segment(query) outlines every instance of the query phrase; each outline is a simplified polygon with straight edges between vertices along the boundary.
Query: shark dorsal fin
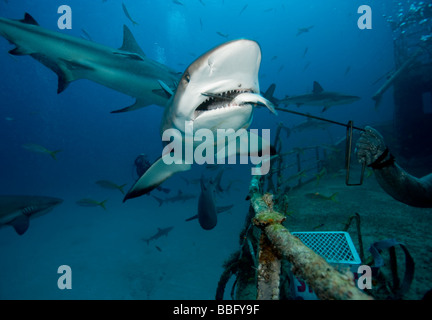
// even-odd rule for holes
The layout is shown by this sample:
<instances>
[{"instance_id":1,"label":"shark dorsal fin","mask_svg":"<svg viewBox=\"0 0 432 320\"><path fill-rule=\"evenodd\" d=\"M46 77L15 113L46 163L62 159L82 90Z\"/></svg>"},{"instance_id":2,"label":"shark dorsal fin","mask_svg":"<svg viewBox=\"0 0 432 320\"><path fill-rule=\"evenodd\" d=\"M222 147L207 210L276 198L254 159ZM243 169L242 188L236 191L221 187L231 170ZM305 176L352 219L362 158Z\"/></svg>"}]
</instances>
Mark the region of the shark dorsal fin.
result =
<instances>
[{"instance_id":1,"label":"shark dorsal fin","mask_svg":"<svg viewBox=\"0 0 432 320\"><path fill-rule=\"evenodd\" d=\"M272 83L264 94L264 97L269 100L272 98L273 98L274 93L276 88L276 84L274 83Z\"/></svg>"},{"instance_id":2,"label":"shark dorsal fin","mask_svg":"<svg viewBox=\"0 0 432 320\"><path fill-rule=\"evenodd\" d=\"M20 20L20 22L27 24L39 26L39 25L35 19L28 13L25 13L24 19Z\"/></svg>"},{"instance_id":3,"label":"shark dorsal fin","mask_svg":"<svg viewBox=\"0 0 432 320\"><path fill-rule=\"evenodd\" d=\"M120 50L137 54L143 57L147 56L145 54L138 44L132 33L129 28L125 25L124 26L124 33L123 44Z\"/></svg>"},{"instance_id":4,"label":"shark dorsal fin","mask_svg":"<svg viewBox=\"0 0 432 320\"><path fill-rule=\"evenodd\" d=\"M314 81L313 86L313 93L316 94L322 93L324 91L321 85L316 81Z\"/></svg>"}]
</instances>

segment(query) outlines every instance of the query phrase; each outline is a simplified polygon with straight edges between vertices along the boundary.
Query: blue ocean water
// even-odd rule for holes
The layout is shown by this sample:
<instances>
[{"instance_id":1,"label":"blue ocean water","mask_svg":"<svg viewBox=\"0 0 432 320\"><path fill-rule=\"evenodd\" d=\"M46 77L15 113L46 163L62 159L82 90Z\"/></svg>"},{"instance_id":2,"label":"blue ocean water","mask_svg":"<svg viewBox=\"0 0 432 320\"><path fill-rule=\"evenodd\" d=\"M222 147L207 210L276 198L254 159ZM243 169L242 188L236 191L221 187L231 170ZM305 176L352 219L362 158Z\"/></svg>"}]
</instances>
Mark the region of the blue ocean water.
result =
<instances>
[{"instance_id":1,"label":"blue ocean water","mask_svg":"<svg viewBox=\"0 0 432 320\"><path fill-rule=\"evenodd\" d=\"M113 114L109 112L134 104L132 98L87 80L74 81L63 93L57 95L57 75L29 56L12 56L7 53L14 47L0 36L0 137L1 145L0 172L0 194L34 194L63 198L65 202L45 216L31 220L29 230L19 237L9 225L0 230L0 299L213 299L223 261L238 247L238 238L249 206L245 199L250 178L250 166L233 166L224 172L224 184L233 179L233 189L218 201L221 205L234 204L232 212L220 217L217 227L210 231L202 230L197 223L183 221L196 213L196 200L159 205L152 197L146 196L123 203L119 191L99 188L94 181L105 179L130 187L137 177L133 164L137 154L146 153L152 160L160 156L161 144L159 127L164 108L151 106L129 113ZM385 16L397 10L395 1L372 1L373 25L372 30L359 30L357 23L360 16L357 11L364 1L327 0L283 1L277 0L259 1L189 0L173 1L123 0L130 14L139 24L134 26L124 13L121 0L89 1L68 0L62 3L72 8L73 25L71 30L58 30L59 2L52 0L38 1L22 0L18 1L0 1L0 17L21 20L26 12L30 13L42 27L78 37L83 36L83 28L95 42L114 48L122 46L123 24L128 25L147 56L180 72L206 51L228 40L245 38L257 41L263 51L259 78L261 91L265 91L272 83L276 84L275 96L279 98L311 92L313 81L319 82L324 89L360 96L361 100L348 105L336 106L321 114L321 108L305 106L298 110L345 123L349 120L360 126L391 121L393 117L393 98L390 93L385 95L379 109L375 110L372 97L381 84L372 84L395 66L392 33ZM286 149L327 143L332 144L345 135L345 127L332 126L326 133L294 133L283 143ZM303 117L282 113L277 118L262 107L255 112L252 128L275 130L279 121L291 128L304 121ZM185 193L199 194L199 184L186 184L181 177L175 177L163 184L174 196L180 188ZM73 290L59 290L57 286L57 268L62 265L70 265L73 273ZM46 154L31 152L22 147L25 143L37 143L51 150L61 150L55 162ZM81 198L108 199L106 211L99 207L80 207L75 202ZM169 235L147 245L142 239L151 236L157 229L174 226ZM200 178L203 168L199 167L181 176L191 180ZM298 29L311 27L310 31L297 35ZM155 192L160 197L169 196Z\"/></svg>"}]
</instances>

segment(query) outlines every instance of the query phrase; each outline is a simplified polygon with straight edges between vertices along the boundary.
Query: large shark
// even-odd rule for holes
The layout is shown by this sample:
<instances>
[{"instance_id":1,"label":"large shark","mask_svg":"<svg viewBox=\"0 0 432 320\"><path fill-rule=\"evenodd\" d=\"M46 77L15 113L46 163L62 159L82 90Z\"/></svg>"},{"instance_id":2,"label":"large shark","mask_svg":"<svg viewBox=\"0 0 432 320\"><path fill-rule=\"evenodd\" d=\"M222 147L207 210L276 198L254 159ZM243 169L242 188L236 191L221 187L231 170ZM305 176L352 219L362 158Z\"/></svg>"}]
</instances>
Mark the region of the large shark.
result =
<instances>
[{"instance_id":1,"label":"large shark","mask_svg":"<svg viewBox=\"0 0 432 320\"><path fill-rule=\"evenodd\" d=\"M58 93L64 91L71 82L78 79L87 79L95 82L135 98L136 102L131 106L113 112L120 112L131 111L149 105L156 104L164 107L170 98L161 86L160 82L174 90L180 78L180 74L166 66L148 58L139 46L128 28L124 25L124 41L121 49L115 49L80 38L42 28L38 24L32 16L26 13L24 20L13 20L0 18L0 34L16 47L8 52L13 55L29 55L55 72L58 76Z\"/></svg>"},{"instance_id":2,"label":"large shark","mask_svg":"<svg viewBox=\"0 0 432 320\"><path fill-rule=\"evenodd\" d=\"M0 195L0 226L11 225L19 235L25 234L29 226L29 220L47 213L55 207L63 202L63 200L58 198L39 196L13 195Z\"/></svg>"},{"instance_id":3,"label":"large shark","mask_svg":"<svg viewBox=\"0 0 432 320\"><path fill-rule=\"evenodd\" d=\"M186 123L192 123L194 132L200 129L208 129L215 133L219 129L231 129L236 130L248 128L252 121L254 106L262 104L275 113L272 103L260 95L258 75L261 59L261 49L255 41L241 39L225 43L205 53L191 64L184 73L173 96L165 109L161 125L161 135L167 129L174 129L181 134L181 138L185 139ZM184 161L178 164L167 165L164 157L170 157L169 153L159 158L138 180L125 197L123 201L140 196L149 192L175 173L191 169L191 165ZM240 143L245 143L252 133L247 132L239 137ZM264 139L259 144L263 148ZM259 151L248 149L250 153ZM239 154L238 150L234 151Z\"/></svg>"},{"instance_id":4,"label":"large shark","mask_svg":"<svg viewBox=\"0 0 432 320\"><path fill-rule=\"evenodd\" d=\"M330 92L324 91L322 87L318 82L314 81L313 85L313 89L312 93L308 94L301 95L295 96L289 96L283 99L280 99L278 103L288 105L294 104L298 106L304 105L313 106L322 106L324 107L322 111L323 112L327 110L332 106L350 104L360 99L360 97L338 93L339 92Z\"/></svg>"}]
</instances>

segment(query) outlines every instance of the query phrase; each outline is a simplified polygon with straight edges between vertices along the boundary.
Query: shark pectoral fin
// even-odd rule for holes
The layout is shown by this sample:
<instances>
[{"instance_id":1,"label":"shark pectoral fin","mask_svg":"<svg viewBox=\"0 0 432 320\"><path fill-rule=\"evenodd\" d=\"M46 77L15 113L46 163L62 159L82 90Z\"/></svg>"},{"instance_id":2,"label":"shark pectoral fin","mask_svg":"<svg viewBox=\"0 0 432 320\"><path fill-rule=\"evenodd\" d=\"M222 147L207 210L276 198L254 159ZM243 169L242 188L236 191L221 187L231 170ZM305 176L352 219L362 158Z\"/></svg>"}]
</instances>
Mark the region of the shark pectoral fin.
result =
<instances>
[{"instance_id":1,"label":"shark pectoral fin","mask_svg":"<svg viewBox=\"0 0 432 320\"><path fill-rule=\"evenodd\" d=\"M136 99L136 102L132 105L128 107L122 109L111 111L111 113L122 113L136 110L147 106L151 104L148 101L140 99Z\"/></svg>"},{"instance_id":2,"label":"shark pectoral fin","mask_svg":"<svg viewBox=\"0 0 432 320\"><path fill-rule=\"evenodd\" d=\"M167 96L170 97L174 95L174 93L172 89L164 82L162 80L158 80L158 82L163 90L164 90Z\"/></svg>"},{"instance_id":3,"label":"shark pectoral fin","mask_svg":"<svg viewBox=\"0 0 432 320\"><path fill-rule=\"evenodd\" d=\"M189 218L185 219L186 222L191 221L197 219L198 219L198 215L195 215Z\"/></svg>"},{"instance_id":4,"label":"shark pectoral fin","mask_svg":"<svg viewBox=\"0 0 432 320\"><path fill-rule=\"evenodd\" d=\"M24 234L27 230L29 226L29 217L25 215L22 215L15 219L11 222L8 224L12 225L16 232L20 235Z\"/></svg>"},{"instance_id":5,"label":"shark pectoral fin","mask_svg":"<svg viewBox=\"0 0 432 320\"><path fill-rule=\"evenodd\" d=\"M72 82L83 77L79 75L81 71L94 71L95 69L91 66L87 65L83 62L63 59L59 59L60 63L57 67L53 67L50 65L46 65L51 69L57 74L58 78L58 88L57 93L59 94L65 90L69 85Z\"/></svg>"},{"instance_id":6,"label":"shark pectoral fin","mask_svg":"<svg viewBox=\"0 0 432 320\"><path fill-rule=\"evenodd\" d=\"M169 157L169 153L163 157L159 158L138 180L127 193L123 201L124 202L129 199L135 198L150 192L157 187L174 174L180 172L189 170L192 166L189 164L166 164L164 160L165 158Z\"/></svg>"}]
</instances>

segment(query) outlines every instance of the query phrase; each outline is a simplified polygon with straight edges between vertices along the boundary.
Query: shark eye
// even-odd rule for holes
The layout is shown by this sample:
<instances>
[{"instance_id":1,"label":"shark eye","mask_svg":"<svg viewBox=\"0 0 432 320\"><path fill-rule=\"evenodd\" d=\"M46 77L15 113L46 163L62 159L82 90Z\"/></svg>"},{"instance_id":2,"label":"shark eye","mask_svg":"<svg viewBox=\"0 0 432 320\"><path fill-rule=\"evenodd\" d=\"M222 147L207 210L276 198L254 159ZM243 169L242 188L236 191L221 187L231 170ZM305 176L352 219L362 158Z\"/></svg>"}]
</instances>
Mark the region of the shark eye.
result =
<instances>
[{"instance_id":1,"label":"shark eye","mask_svg":"<svg viewBox=\"0 0 432 320\"><path fill-rule=\"evenodd\" d=\"M189 84L190 80L190 74L188 73L186 73L184 77L184 78Z\"/></svg>"}]
</instances>

